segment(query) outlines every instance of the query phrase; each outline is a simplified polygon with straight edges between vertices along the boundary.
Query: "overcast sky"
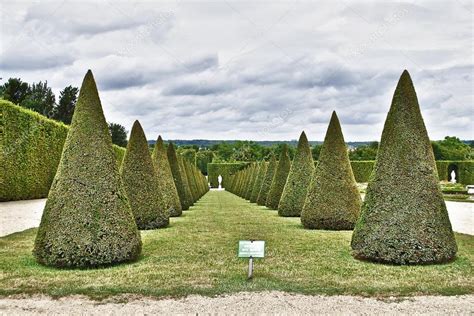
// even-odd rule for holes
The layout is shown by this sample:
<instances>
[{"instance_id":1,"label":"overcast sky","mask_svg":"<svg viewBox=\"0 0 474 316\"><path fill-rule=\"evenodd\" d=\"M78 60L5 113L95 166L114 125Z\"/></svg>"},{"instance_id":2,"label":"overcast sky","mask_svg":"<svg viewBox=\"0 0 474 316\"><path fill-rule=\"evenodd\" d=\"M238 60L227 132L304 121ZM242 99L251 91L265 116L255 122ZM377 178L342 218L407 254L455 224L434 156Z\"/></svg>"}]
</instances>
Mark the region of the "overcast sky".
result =
<instances>
[{"instance_id":1,"label":"overcast sky","mask_svg":"<svg viewBox=\"0 0 474 316\"><path fill-rule=\"evenodd\" d=\"M398 78L405 68L409 71L413 79L430 138L440 139L447 135L455 135L464 139L473 139L474 120L473 105L473 9L471 1L397 1L393 2L317 1L133 1L129 2L103 1L98 3L82 1L1 1L0 60L0 76L4 81L10 77L19 77L28 82L47 80L56 94L67 85L79 86L88 68L94 73L107 120L123 124L129 130L135 118L141 121L148 139L155 139L159 133L166 139L228 139L283 140L297 139L301 131L305 130L310 140L322 140L332 111L337 110L346 141L379 140L385 119Z\"/></svg>"}]
</instances>

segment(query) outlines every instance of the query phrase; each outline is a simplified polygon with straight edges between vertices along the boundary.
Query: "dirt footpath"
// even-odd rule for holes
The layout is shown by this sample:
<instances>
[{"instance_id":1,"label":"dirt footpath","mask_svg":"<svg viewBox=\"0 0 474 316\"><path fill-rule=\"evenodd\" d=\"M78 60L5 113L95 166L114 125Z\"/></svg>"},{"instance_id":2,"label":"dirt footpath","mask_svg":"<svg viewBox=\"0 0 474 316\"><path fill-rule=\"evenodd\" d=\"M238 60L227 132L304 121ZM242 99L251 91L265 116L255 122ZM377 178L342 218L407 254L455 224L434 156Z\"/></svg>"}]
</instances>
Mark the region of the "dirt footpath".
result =
<instances>
[{"instance_id":1,"label":"dirt footpath","mask_svg":"<svg viewBox=\"0 0 474 316\"><path fill-rule=\"evenodd\" d=\"M335 315L348 314L403 314L472 315L474 311L474 295L456 296L422 296L407 298L388 298L381 300L351 296L311 296L278 292L270 292L250 293L247 292L211 298L193 295L182 299L165 299L159 300L134 296L119 296L100 302L92 301L84 297L78 296L67 297L55 300L45 296L37 296L26 298L5 298L0 300L0 315L35 315L39 314L58 315L118 315L185 314L189 315L206 314L300 314L331 314Z\"/></svg>"}]
</instances>

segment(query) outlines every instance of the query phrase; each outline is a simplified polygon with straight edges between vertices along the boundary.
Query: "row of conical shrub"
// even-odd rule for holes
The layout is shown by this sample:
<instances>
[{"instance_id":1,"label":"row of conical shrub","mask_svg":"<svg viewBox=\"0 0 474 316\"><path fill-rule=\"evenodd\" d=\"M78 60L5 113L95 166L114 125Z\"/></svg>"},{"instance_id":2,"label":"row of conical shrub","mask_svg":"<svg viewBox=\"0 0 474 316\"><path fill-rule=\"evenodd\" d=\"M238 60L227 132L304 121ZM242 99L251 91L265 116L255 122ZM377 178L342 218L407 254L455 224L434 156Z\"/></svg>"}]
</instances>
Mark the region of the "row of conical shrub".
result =
<instances>
[{"instance_id":1,"label":"row of conical shrub","mask_svg":"<svg viewBox=\"0 0 474 316\"><path fill-rule=\"evenodd\" d=\"M412 82L408 72L404 71L397 86L385 124L374 170L370 179L365 200L362 204L350 163L347 149L337 115L333 112L326 134L316 169L305 133L301 134L295 156L291 165L285 147L277 164L273 156L262 177L264 163L254 164L232 176L227 190L260 205L265 205L271 209L278 209L279 216L300 216L303 227L311 229L342 230L354 229L351 245L355 257L375 261L399 264L434 263L448 261L456 255L457 247L438 181L434 157Z\"/></svg>"},{"instance_id":2,"label":"row of conical shrub","mask_svg":"<svg viewBox=\"0 0 474 316\"><path fill-rule=\"evenodd\" d=\"M177 155L171 142L166 149L160 136L151 156L146 137L139 121L134 122L127 148L120 170L117 165L111 139L92 72L89 69L83 81L71 125L63 150L60 163L49 193L36 238L33 252L38 262L46 265L58 267L96 267L136 260L141 252L141 239L139 229L153 229L168 226L170 216L178 216L208 191L207 181L200 171L193 165Z\"/></svg>"}]
</instances>

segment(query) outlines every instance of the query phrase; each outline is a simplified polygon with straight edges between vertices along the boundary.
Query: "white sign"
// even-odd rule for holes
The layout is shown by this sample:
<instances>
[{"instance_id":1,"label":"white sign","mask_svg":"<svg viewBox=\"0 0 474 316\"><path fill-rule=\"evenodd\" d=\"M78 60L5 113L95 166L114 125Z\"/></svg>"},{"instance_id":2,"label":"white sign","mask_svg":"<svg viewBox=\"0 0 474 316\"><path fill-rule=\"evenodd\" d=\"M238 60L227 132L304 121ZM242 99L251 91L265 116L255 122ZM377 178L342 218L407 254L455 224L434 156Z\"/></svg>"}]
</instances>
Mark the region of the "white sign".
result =
<instances>
[{"instance_id":1,"label":"white sign","mask_svg":"<svg viewBox=\"0 0 474 316\"><path fill-rule=\"evenodd\" d=\"M256 241L246 240L243 240L239 241L239 248L238 257L253 258L263 258L264 256L265 241Z\"/></svg>"}]
</instances>

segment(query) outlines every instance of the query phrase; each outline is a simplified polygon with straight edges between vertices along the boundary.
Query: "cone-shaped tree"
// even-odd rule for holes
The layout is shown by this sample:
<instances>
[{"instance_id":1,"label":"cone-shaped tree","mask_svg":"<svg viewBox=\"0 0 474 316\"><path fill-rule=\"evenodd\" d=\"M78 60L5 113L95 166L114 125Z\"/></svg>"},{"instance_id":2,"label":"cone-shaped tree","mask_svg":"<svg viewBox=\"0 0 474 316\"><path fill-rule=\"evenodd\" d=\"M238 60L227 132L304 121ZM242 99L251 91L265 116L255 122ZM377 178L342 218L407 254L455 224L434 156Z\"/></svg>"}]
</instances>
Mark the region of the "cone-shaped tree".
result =
<instances>
[{"instance_id":1,"label":"cone-shaped tree","mask_svg":"<svg viewBox=\"0 0 474 316\"><path fill-rule=\"evenodd\" d=\"M278 207L278 214L281 216L300 216L303 207L314 170L315 169L311 151L307 138L303 131L299 139L298 145L282 195Z\"/></svg>"},{"instance_id":2,"label":"cone-shaped tree","mask_svg":"<svg viewBox=\"0 0 474 316\"><path fill-rule=\"evenodd\" d=\"M185 167L186 176L188 180L188 182L192 197L193 197L193 203L197 201L199 198L198 192L196 184L192 170L192 167L190 163L183 157L183 163Z\"/></svg>"},{"instance_id":3,"label":"cone-shaped tree","mask_svg":"<svg viewBox=\"0 0 474 316\"><path fill-rule=\"evenodd\" d=\"M346 146L344 140L339 121L335 112L333 112L321 150L318 162L306 199L301 215L301 222L305 228L314 229L341 230L352 230L359 215L362 202L360 196L352 170Z\"/></svg>"},{"instance_id":4,"label":"cone-shaped tree","mask_svg":"<svg viewBox=\"0 0 474 316\"><path fill-rule=\"evenodd\" d=\"M258 169L258 173L254 184L250 198L250 202L255 203L256 203L258 196L259 193L262 186L263 180L268 166L266 162L262 161L260 164L260 168Z\"/></svg>"},{"instance_id":5,"label":"cone-shaped tree","mask_svg":"<svg viewBox=\"0 0 474 316\"><path fill-rule=\"evenodd\" d=\"M173 178L178 194L181 204L183 210L189 209L191 202L186 195L181 172L180 169L178 160L175 149L174 150L174 145L170 142L167 149L167 155L172 174Z\"/></svg>"},{"instance_id":6,"label":"cone-shaped tree","mask_svg":"<svg viewBox=\"0 0 474 316\"><path fill-rule=\"evenodd\" d=\"M164 145L162 138L159 136L156 142L152 155L152 160L153 160L157 176L159 183L159 189L162 195L162 198L169 212L169 215L173 217L180 216L182 213L182 209L180 201L176 187L173 178L170 166L167 155L167 150Z\"/></svg>"},{"instance_id":7,"label":"cone-shaped tree","mask_svg":"<svg viewBox=\"0 0 474 316\"><path fill-rule=\"evenodd\" d=\"M246 189L245 198L246 200L250 200L250 198L253 188L255 182L259 171L260 166L258 163L254 163L253 166L251 173L250 180L248 185Z\"/></svg>"},{"instance_id":8,"label":"cone-shaped tree","mask_svg":"<svg viewBox=\"0 0 474 316\"><path fill-rule=\"evenodd\" d=\"M193 205L193 197L190 188L187 175L186 176L186 172L182 156L178 155L177 156L178 161L179 165L179 168L183 184L184 191L185 195L185 200L186 198L189 203L189 207Z\"/></svg>"},{"instance_id":9,"label":"cone-shaped tree","mask_svg":"<svg viewBox=\"0 0 474 316\"><path fill-rule=\"evenodd\" d=\"M289 171L291 166L291 162L289 157L288 152L287 146L285 145L280 155L278 163L272 182L268 195L266 202L266 205L268 208L276 210L278 207L285 184L287 180Z\"/></svg>"},{"instance_id":10,"label":"cone-shaped tree","mask_svg":"<svg viewBox=\"0 0 474 316\"><path fill-rule=\"evenodd\" d=\"M146 137L142 128L139 122L135 121L132 128L130 138L120 171L127 196L129 200L135 220L139 229L153 229L167 226L169 223L169 217L168 210L160 193L158 179L150 154Z\"/></svg>"},{"instance_id":11,"label":"cone-shaped tree","mask_svg":"<svg viewBox=\"0 0 474 316\"><path fill-rule=\"evenodd\" d=\"M252 166L250 165L248 166L247 166L243 173L242 178L242 180L239 186L238 194L237 194L238 196L243 198L243 194L245 191L245 189L247 186L248 179L250 170Z\"/></svg>"},{"instance_id":12,"label":"cone-shaped tree","mask_svg":"<svg viewBox=\"0 0 474 316\"><path fill-rule=\"evenodd\" d=\"M103 112L96 85L90 69L84 78L70 128L66 139L58 169L50 190L36 238L33 252L38 262L47 265L59 267L91 267L107 265L134 260L138 257L141 251L141 238L122 184L107 124Z\"/></svg>"},{"instance_id":13,"label":"cone-shaped tree","mask_svg":"<svg viewBox=\"0 0 474 316\"><path fill-rule=\"evenodd\" d=\"M458 250L444 200L439 185L433 152L423 120L412 81L406 69L401 76L394 94L390 110L386 119L379 148L375 167L368 186L360 217L356 224L351 243L354 256L375 261L399 264L411 264L445 262L453 258Z\"/></svg>"},{"instance_id":14,"label":"cone-shaped tree","mask_svg":"<svg viewBox=\"0 0 474 316\"><path fill-rule=\"evenodd\" d=\"M276 169L277 163L274 155L272 153L264 178L262 182L261 188L256 201L258 205L264 206L266 203L267 196L270 189L272 180Z\"/></svg>"}]
</instances>

